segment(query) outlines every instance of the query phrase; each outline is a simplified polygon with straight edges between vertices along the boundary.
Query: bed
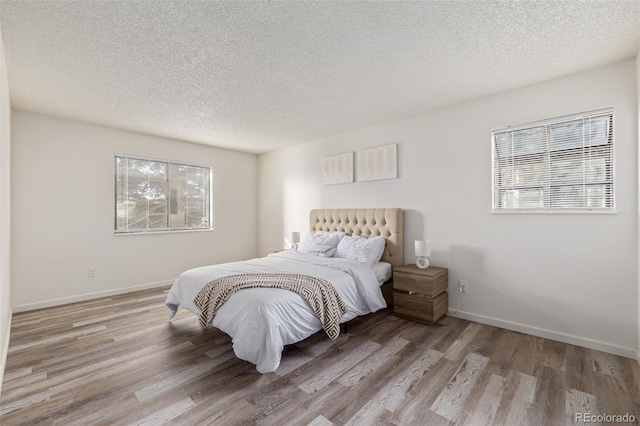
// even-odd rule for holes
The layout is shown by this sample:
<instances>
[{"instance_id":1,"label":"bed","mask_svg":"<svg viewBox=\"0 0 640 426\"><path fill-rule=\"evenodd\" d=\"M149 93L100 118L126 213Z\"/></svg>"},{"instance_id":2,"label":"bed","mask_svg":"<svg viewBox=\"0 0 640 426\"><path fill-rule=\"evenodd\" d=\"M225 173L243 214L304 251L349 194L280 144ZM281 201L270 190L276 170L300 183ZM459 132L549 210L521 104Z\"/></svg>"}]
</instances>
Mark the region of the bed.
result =
<instances>
[{"instance_id":1,"label":"bed","mask_svg":"<svg viewBox=\"0 0 640 426\"><path fill-rule=\"evenodd\" d=\"M397 208L383 209L315 209L310 212L309 223L309 233L299 250L287 250L252 260L200 267L182 273L175 281L168 294L166 301L172 319L180 305L204 319L204 310L195 305L207 286L225 279L253 274L262 276L271 274L302 275L329 283L344 303L346 312L337 319L343 324L354 318L385 308L387 304L382 294L381 285L389 277L391 268L403 265L403 211ZM243 288L229 296L217 309L209 324L232 336L233 349L237 357L255 364L258 371L262 373L273 372L278 368L284 346L301 341L323 329L328 330L310 304L301 294L281 288ZM349 254L345 257L324 257L329 251L322 255L310 255L308 251L303 253L303 244L316 235L348 235L350 241L363 241L360 237L367 237L367 243L384 239L384 247L379 261L372 265L357 260Z\"/></svg>"}]
</instances>

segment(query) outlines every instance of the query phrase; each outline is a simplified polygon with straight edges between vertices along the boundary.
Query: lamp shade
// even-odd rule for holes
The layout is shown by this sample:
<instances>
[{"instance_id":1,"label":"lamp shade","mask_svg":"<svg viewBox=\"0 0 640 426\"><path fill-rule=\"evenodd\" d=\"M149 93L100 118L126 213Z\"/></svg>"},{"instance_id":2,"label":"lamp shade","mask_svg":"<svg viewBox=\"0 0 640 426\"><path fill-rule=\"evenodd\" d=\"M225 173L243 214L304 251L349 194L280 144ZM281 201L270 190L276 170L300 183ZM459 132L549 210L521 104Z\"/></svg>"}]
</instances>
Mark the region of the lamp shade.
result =
<instances>
[{"instance_id":1,"label":"lamp shade","mask_svg":"<svg viewBox=\"0 0 640 426\"><path fill-rule=\"evenodd\" d=\"M419 257L423 257L430 256L430 244L429 240L415 240L415 255Z\"/></svg>"}]
</instances>

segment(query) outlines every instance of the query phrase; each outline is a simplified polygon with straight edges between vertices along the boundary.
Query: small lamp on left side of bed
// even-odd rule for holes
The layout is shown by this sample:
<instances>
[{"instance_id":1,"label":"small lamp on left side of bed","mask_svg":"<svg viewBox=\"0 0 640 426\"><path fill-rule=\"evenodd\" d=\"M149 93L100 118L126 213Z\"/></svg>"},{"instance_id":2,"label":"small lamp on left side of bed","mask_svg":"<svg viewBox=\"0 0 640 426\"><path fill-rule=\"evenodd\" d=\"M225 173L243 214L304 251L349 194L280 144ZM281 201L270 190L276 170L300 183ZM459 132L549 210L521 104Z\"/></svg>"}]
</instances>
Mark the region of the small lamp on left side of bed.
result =
<instances>
[{"instance_id":1,"label":"small lamp on left side of bed","mask_svg":"<svg viewBox=\"0 0 640 426\"><path fill-rule=\"evenodd\" d=\"M427 257L430 256L430 244L429 240L415 240L415 255L417 256L416 263L417 267L421 269L427 269L429 266L429 261Z\"/></svg>"},{"instance_id":2,"label":"small lamp on left side of bed","mask_svg":"<svg viewBox=\"0 0 640 426\"><path fill-rule=\"evenodd\" d=\"M289 247L293 250L297 250L299 241L300 241L300 233L298 232L291 232L290 235L290 240L291 246Z\"/></svg>"}]
</instances>

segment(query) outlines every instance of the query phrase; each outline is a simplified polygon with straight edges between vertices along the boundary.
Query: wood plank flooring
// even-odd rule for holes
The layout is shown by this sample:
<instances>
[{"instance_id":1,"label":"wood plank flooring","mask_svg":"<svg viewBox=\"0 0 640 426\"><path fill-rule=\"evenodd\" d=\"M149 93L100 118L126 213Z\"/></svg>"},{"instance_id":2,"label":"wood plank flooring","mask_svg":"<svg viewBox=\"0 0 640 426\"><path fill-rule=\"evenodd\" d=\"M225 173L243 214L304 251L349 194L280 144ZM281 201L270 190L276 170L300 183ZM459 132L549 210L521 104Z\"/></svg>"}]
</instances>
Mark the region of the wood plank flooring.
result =
<instances>
[{"instance_id":1,"label":"wood plank flooring","mask_svg":"<svg viewBox=\"0 0 640 426\"><path fill-rule=\"evenodd\" d=\"M235 358L229 337L216 329L201 329L195 316L182 309L172 322L163 303L168 289L156 289L13 315L6 371L0 399L0 425L89 425L164 425L224 425L247 424L274 425L576 425L575 413L633 415L637 426L640 416L640 367L635 360L445 316L435 327L400 319L387 310L351 321L346 334L331 342L322 331L302 342L286 347L278 372L261 375L252 364Z\"/></svg>"}]
</instances>

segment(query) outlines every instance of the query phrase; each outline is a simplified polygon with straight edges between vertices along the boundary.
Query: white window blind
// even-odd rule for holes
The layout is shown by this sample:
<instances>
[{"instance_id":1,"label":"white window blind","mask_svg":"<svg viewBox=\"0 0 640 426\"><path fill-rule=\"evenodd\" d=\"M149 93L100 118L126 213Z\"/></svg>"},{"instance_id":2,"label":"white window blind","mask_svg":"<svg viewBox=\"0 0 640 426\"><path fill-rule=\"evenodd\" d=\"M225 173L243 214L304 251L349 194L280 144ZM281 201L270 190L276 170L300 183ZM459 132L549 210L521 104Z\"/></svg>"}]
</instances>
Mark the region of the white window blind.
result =
<instances>
[{"instance_id":1,"label":"white window blind","mask_svg":"<svg viewBox=\"0 0 640 426\"><path fill-rule=\"evenodd\" d=\"M496 130L492 131L493 159L493 211L614 211L613 118L613 109L607 109Z\"/></svg>"},{"instance_id":2,"label":"white window blind","mask_svg":"<svg viewBox=\"0 0 640 426\"><path fill-rule=\"evenodd\" d=\"M115 233L130 233L206 229L211 229L211 210L210 171L209 167L162 160L116 155L115 160Z\"/></svg>"}]
</instances>

